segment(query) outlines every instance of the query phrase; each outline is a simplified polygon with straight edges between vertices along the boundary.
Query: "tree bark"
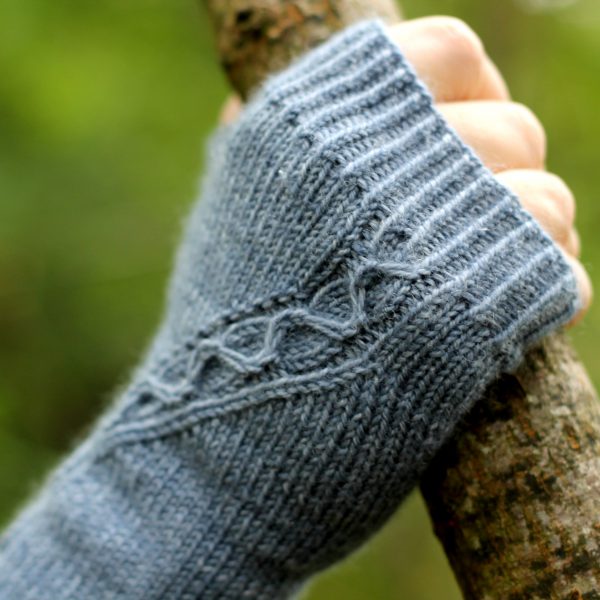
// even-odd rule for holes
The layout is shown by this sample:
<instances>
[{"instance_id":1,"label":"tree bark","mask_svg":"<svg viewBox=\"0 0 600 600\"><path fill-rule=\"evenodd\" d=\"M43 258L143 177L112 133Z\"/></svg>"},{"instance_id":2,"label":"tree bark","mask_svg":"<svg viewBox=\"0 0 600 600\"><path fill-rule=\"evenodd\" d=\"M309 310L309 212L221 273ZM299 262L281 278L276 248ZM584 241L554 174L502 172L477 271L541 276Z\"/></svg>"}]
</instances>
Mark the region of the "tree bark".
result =
<instances>
[{"instance_id":1,"label":"tree bark","mask_svg":"<svg viewBox=\"0 0 600 600\"><path fill-rule=\"evenodd\" d=\"M330 37L332 33L364 18L378 17L390 22L400 20L400 13L394 0L204 0L215 27L218 49L222 64L235 90L244 98L268 75L284 68L293 58Z\"/></svg>"},{"instance_id":2,"label":"tree bark","mask_svg":"<svg viewBox=\"0 0 600 600\"><path fill-rule=\"evenodd\" d=\"M516 375L505 375L491 387L447 446L439 453L420 485L436 532L441 541L464 594L469 600L520 599L600 600L600 405L587 375L565 337L558 333L530 353ZM359 19L378 16L390 22L401 19L394 0L204 0L214 21L221 60L234 88L245 98L268 74L285 67L292 58L321 42L332 33Z\"/></svg>"},{"instance_id":3,"label":"tree bark","mask_svg":"<svg viewBox=\"0 0 600 600\"><path fill-rule=\"evenodd\" d=\"M515 375L506 375L489 388L484 399L478 402L449 444L439 453L420 485L437 533L467 599L525 599L600 600L600 404L584 369L564 336L555 335L531 352Z\"/></svg>"}]
</instances>

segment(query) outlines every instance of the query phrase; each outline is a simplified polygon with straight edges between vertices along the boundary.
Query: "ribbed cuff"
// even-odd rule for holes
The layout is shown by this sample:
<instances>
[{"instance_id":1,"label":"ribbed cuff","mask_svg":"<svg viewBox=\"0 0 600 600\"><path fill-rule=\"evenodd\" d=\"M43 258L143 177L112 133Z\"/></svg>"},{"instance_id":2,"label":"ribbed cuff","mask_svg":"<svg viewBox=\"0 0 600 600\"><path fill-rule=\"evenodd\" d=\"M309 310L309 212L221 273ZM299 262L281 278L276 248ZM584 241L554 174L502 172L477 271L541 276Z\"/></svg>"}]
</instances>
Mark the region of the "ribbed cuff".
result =
<instances>
[{"instance_id":1,"label":"ribbed cuff","mask_svg":"<svg viewBox=\"0 0 600 600\"><path fill-rule=\"evenodd\" d=\"M436 319L451 300L466 317L489 331L489 340L506 357L501 368L514 369L523 348L572 317L578 308L576 281L560 249L522 207L514 194L500 183L436 110L431 96L380 22L366 22L349 29L270 80L252 103L236 134L277 172L270 181L275 189L273 204L260 221L269 224L252 233L272 255L284 255L289 262L279 268L276 257L266 262L271 269L252 268L249 272L254 281L267 288L299 291L308 297L320 289L342 261L349 265L353 282L377 273L397 278L398 286L382 295L372 291L373 304L360 307L376 317L381 310L434 310ZM410 293L399 295L409 281ZM284 276L292 263L290 280ZM240 287L249 291L251 284Z\"/></svg>"}]
</instances>

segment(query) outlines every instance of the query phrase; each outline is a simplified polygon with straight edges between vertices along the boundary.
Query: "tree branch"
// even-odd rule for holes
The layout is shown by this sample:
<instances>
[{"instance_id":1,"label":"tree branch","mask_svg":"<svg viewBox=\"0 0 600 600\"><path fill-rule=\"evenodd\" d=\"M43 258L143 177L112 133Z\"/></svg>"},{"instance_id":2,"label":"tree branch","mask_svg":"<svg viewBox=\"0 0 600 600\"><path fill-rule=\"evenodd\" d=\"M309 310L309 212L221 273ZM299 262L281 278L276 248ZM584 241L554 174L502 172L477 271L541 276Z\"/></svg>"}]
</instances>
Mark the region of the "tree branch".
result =
<instances>
[{"instance_id":1,"label":"tree branch","mask_svg":"<svg viewBox=\"0 0 600 600\"><path fill-rule=\"evenodd\" d=\"M332 33L364 18L378 17L390 22L400 20L400 13L393 0L225 0L204 0L214 25L217 36L217 45L222 64L235 90L244 98L269 74L283 69L293 58L330 37Z\"/></svg>"},{"instance_id":2,"label":"tree branch","mask_svg":"<svg viewBox=\"0 0 600 600\"><path fill-rule=\"evenodd\" d=\"M592 600L600 598L600 404L584 369L564 336L556 334L527 356L526 361L515 375L505 375L489 389L484 399L478 403L449 444L439 453L420 485L437 535L442 542L466 599L529 599Z\"/></svg>"}]
</instances>

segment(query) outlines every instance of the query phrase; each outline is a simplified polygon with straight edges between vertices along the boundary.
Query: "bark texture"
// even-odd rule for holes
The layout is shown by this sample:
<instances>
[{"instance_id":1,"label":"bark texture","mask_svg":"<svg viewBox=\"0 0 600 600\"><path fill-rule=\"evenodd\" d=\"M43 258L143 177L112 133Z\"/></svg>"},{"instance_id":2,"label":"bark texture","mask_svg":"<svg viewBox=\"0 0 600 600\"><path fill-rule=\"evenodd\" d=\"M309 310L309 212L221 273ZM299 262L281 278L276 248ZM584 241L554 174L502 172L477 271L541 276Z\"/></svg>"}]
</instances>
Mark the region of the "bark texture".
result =
<instances>
[{"instance_id":1,"label":"bark texture","mask_svg":"<svg viewBox=\"0 0 600 600\"><path fill-rule=\"evenodd\" d=\"M600 405L587 375L564 337L557 334L531 353L515 375L505 375L489 389L484 399L478 403L449 444L440 452L422 482L421 486L434 526L467 599L530 599L591 600L600 599Z\"/></svg>"},{"instance_id":2,"label":"bark texture","mask_svg":"<svg viewBox=\"0 0 600 600\"><path fill-rule=\"evenodd\" d=\"M422 489L437 534L443 544L466 599L473 600L527 600L532 599L600 600L600 405L590 381L564 335L555 335L530 354L516 376L505 376L492 386L448 446L440 453L423 480ZM388 21L400 20L394 0L204 0L214 22L221 59L234 88L244 97L269 74L286 66L293 57L324 40L333 32L362 18L378 16Z\"/></svg>"},{"instance_id":3,"label":"bark texture","mask_svg":"<svg viewBox=\"0 0 600 600\"><path fill-rule=\"evenodd\" d=\"M378 17L390 22L401 19L395 0L204 0L215 27L218 48L223 66L234 88L244 98L269 74L281 70L296 56L325 40L334 32L364 18Z\"/></svg>"}]
</instances>

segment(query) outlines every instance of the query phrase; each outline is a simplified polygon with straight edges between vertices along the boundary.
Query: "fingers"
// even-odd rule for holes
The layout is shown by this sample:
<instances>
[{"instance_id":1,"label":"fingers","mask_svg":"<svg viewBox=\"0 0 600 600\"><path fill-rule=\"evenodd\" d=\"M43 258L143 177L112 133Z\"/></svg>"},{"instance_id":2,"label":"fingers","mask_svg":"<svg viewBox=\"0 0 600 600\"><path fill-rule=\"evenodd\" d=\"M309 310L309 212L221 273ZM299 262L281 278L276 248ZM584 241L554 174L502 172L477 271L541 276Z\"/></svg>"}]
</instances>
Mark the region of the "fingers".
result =
<instances>
[{"instance_id":1,"label":"fingers","mask_svg":"<svg viewBox=\"0 0 600 600\"><path fill-rule=\"evenodd\" d=\"M487 167L495 173L513 169L543 169L546 157L546 136L543 128L536 116L525 106L517 103L488 101L484 102L473 101L444 104L439 104L438 109L466 144L471 147Z\"/></svg>"},{"instance_id":2,"label":"fingers","mask_svg":"<svg viewBox=\"0 0 600 600\"><path fill-rule=\"evenodd\" d=\"M581 243L579 235L577 230L574 227L569 233L569 241L566 247L571 249L570 252L573 256L579 258L581 254Z\"/></svg>"},{"instance_id":3,"label":"fingers","mask_svg":"<svg viewBox=\"0 0 600 600\"><path fill-rule=\"evenodd\" d=\"M564 251L567 260L571 267L577 282L581 307L578 313L569 325L573 325L580 321L589 308L592 300L593 293L591 281L585 269L576 257L579 257L580 247L579 238L574 227L575 211L575 201L572 192L558 176L546 172L535 170L511 170L497 175L497 179L517 196L526 210L539 222L542 227Z\"/></svg>"},{"instance_id":4,"label":"fingers","mask_svg":"<svg viewBox=\"0 0 600 600\"><path fill-rule=\"evenodd\" d=\"M442 114L464 142L470 146L488 168L498 174L498 179L518 196L524 206L563 250L577 281L582 308L571 324L578 322L591 304L592 286L586 271L577 259L580 249L579 239L574 227L575 203L572 193L560 178L542 171L546 157L546 135L536 116L525 106L510 102L506 85L495 66L487 56L480 40L468 26L453 18L435 17L407 22L392 28L391 35L431 91Z\"/></svg>"},{"instance_id":5,"label":"fingers","mask_svg":"<svg viewBox=\"0 0 600 600\"><path fill-rule=\"evenodd\" d=\"M497 179L519 197L524 208L529 211L551 237L569 254L576 257L580 253L579 240L574 228L575 210L575 201L572 193L565 183L557 176L546 172L533 170L513 170L497 175Z\"/></svg>"},{"instance_id":6,"label":"fingers","mask_svg":"<svg viewBox=\"0 0 600 600\"><path fill-rule=\"evenodd\" d=\"M390 28L390 34L414 68L421 79L426 83L437 102L448 102L472 100L507 100L509 96L508 89L499 71L487 55L479 38L467 24L453 17L429 17L404 22ZM235 120L240 105L236 100L230 100L222 114L221 122L229 123Z\"/></svg>"},{"instance_id":7,"label":"fingers","mask_svg":"<svg viewBox=\"0 0 600 600\"><path fill-rule=\"evenodd\" d=\"M391 36L433 94L437 102L448 102L464 100L506 100L509 96L506 84L495 66L486 54L480 39L464 22L452 17L430 17L405 22L392 27L390 31Z\"/></svg>"},{"instance_id":8,"label":"fingers","mask_svg":"<svg viewBox=\"0 0 600 600\"><path fill-rule=\"evenodd\" d=\"M440 110L450 124L464 141L473 148L486 165L495 173L511 169L543 168L546 154L546 140L543 128L531 111L522 105L507 101L509 96L506 85L497 69L486 54L480 39L466 24L457 19L449 17L432 17L405 22L391 28L392 37L433 93Z\"/></svg>"},{"instance_id":9,"label":"fingers","mask_svg":"<svg viewBox=\"0 0 600 600\"><path fill-rule=\"evenodd\" d=\"M220 123L227 125L234 122L237 118L243 107L242 99L236 94L231 94L227 99L222 107L219 119Z\"/></svg>"}]
</instances>

